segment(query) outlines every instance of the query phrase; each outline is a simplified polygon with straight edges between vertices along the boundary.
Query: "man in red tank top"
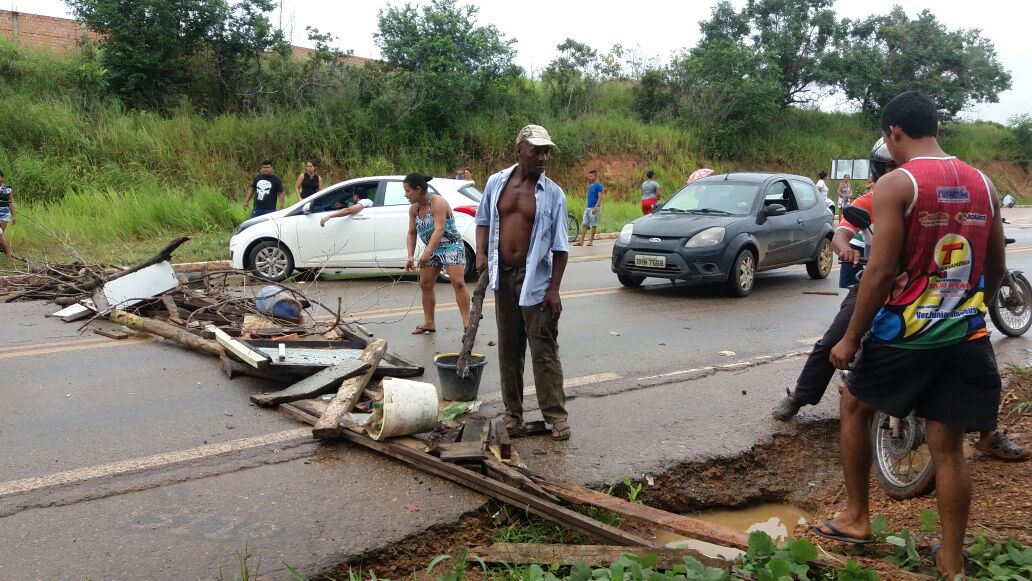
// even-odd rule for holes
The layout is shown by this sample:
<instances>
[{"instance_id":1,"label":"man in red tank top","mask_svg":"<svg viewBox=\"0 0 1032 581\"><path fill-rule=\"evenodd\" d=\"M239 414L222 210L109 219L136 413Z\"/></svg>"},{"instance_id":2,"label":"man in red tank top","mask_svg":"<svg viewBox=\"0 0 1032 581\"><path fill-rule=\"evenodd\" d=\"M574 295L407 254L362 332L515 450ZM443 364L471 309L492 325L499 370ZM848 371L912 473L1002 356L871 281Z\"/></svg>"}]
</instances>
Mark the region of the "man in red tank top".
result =
<instances>
[{"instance_id":1,"label":"man in red tank top","mask_svg":"<svg viewBox=\"0 0 1032 581\"><path fill-rule=\"evenodd\" d=\"M940 572L951 576L963 573L962 548L972 490L962 447L964 431L995 430L1001 382L985 327L985 304L995 295L1005 272L1004 237L995 188L984 174L942 151L936 140L938 127L936 107L926 95L911 91L899 95L886 105L881 122L885 142L900 168L877 181L873 192L873 208L879 233L861 282L855 310L844 338L832 350L830 360L837 368L854 370L841 402L841 454L848 501L845 511L814 529L818 534L862 542L871 538L868 503L871 450L869 428L875 409L900 418L913 411L926 420L927 441L936 469L936 495L942 529L942 547L935 557ZM862 341L864 349L853 363Z\"/></svg>"}]
</instances>

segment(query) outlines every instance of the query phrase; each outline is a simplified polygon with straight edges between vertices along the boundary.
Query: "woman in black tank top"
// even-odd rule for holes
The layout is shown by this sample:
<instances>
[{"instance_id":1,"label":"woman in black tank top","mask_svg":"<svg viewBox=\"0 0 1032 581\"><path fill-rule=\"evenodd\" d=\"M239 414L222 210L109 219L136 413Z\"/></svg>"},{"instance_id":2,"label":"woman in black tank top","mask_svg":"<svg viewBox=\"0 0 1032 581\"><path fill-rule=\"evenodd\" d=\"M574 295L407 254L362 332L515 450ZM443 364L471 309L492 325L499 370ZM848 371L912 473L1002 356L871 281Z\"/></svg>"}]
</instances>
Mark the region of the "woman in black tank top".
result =
<instances>
[{"instance_id":1,"label":"woman in black tank top","mask_svg":"<svg viewBox=\"0 0 1032 581\"><path fill-rule=\"evenodd\" d=\"M308 161L305 165L305 171L297 177L295 188L296 192L301 200L302 200L322 189L322 177L316 174L316 168L313 161Z\"/></svg>"}]
</instances>

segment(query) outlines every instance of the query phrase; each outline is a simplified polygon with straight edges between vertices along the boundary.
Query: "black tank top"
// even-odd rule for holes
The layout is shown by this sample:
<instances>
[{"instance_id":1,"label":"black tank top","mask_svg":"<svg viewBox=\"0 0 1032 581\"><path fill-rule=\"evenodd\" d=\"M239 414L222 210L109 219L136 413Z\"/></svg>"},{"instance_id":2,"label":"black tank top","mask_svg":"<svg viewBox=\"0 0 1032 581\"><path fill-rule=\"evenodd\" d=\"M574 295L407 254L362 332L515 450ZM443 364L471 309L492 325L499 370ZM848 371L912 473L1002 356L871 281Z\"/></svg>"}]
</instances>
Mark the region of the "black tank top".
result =
<instances>
[{"instance_id":1,"label":"black tank top","mask_svg":"<svg viewBox=\"0 0 1032 581\"><path fill-rule=\"evenodd\" d=\"M12 188L5 184L0 187L0 207L10 207L11 198L11 194Z\"/></svg>"},{"instance_id":2,"label":"black tank top","mask_svg":"<svg viewBox=\"0 0 1032 581\"><path fill-rule=\"evenodd\" d=\"M303 199L317 192L319 188L319 178L318 174L310 176L306 171L302 178L300 198Z\"/></svg>"}]
</instances>

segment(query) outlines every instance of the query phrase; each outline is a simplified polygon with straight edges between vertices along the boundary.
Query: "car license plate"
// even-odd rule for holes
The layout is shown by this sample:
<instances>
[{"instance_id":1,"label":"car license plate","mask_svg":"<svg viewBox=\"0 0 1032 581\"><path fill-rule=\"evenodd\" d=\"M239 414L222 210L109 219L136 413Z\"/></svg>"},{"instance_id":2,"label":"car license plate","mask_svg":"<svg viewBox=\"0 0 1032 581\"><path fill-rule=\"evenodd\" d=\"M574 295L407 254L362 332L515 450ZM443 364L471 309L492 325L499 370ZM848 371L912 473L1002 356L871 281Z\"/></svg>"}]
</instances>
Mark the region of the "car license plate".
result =
<instances>
[{"instance_id":1,"label":"car license plate","mask_svg":"<svg viewBox=\"0 0 1032 581\"><path fill-rule=\"evenodd\" d=\"M664 256L646 255L636 255L634 258L634 262L635 266L651 268L666 268L666 260Z\"/></svg>"}]
</instances>

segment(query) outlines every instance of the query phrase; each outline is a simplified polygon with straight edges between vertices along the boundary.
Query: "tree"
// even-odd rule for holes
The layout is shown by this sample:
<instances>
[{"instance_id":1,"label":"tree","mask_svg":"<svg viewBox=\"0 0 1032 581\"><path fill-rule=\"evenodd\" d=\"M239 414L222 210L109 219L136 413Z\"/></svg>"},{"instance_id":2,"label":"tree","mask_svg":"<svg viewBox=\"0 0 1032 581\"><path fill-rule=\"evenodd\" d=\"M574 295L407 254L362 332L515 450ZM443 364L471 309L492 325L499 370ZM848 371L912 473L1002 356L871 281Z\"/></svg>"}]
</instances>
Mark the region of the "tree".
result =
<instances>
[{"instance_id":1,"label":"tree","mask_svg":"<svg viewBox=\"0 0 1032 581\"><path fill-rule=\"evenodd\" d=\"M215 100L217 109L250 101L242 96L254 91L256 81L262 78L259 56L275 45L284 46L282 35L272 27L266 15L273 9L272 0L237 0L232 6L224 0L66 0L78 18L86 22L90 28L103 34L102 66L107 70L109 86L124 102L134 107L161 109L175 105L182 96L193 93L205 73L212 74L222 94ZM194 95L196 99L204 101L206 96Z\"/></svg>"},{"instance_id":2,"label":"tree","mask_svg":"<svg viewBox=\"0 0 1032 581\"><path fill-rule=\"evenodd\" d=\"M127 104L137 107L160 107L171 104L191 80L191 61L207 39L212 28L220 24L225 15L226 5L219 1L195 0L66 0L78 19L86 22L90 28L104 34L103 66L108 70L110 87Z\"/></svg>"},{"instance_id":3,"label":"tree","mask_svg":"<svg viewBox=\"0 0 1032 581\"><path fill-rule=\"evenodd\" d=\"M597 71L600 63L597 51L586 44L568 38L556 47L560 55L551 62L542 73L541 79L546 88L549 98L549 104L553 113L561 118L584 113L588 107L590 94L598 87Z\"/></svg>"},{"instance_id":4,"label":"tree","mask_svg":"<svg viewBox=\"0 0 1032 581\"><path fill-rule=\"evenodd\" d=\"M507 39L494 25L476 26L477 7L471 5L459 6L455 0L433 0L419 10L409 3L401 7L391 6L378 12L378 31L374 37L384 59L390 68L400 73L397 78L409 95L401 110L405 119L435 130L443 130L450 127L457 112L475 111L489 104L484 97L502 86L506 80L519 76L520 70L514 63L514 39Z\"/></svg>"},{"instance_id":5,"label":"tree","mask_svg":"<svg viewBox=\"0 0 1032 581\"><path fill-rule=\"evenodd\" d=\"M947 30L929 10L922 11L916 19L911 20L900 6L896 6L888 15L871 17L863 20L843 21L837 53L826 60L829 76L836 79L836 86L865 113L876 115L891 98L906 90L922 90L934 99L944 118L949 119L973 103L998 101L998 94L1011 87L1011 77L998 60L994 45L977 30Z\"/></svg>"},{"instance_id":6,"label":"tree","mask_svg":"<svg viewBox=\"0 0 1032 581\"><path fill-rule=\"evenodd\" d=\"M736 12L730 2L723 0L714 7L710 20L701 22L699 27L704 36L700 46L715 42L732 41L746 43L778 67L783 96L782 107L794 104L815 102L817 96L814 90L825 84L826 77L821 64L828 54L837 28L835 13L830 9L835 0L749 0L741 11Z\"/></svg>"},{"instance_id":7,"label":"tree","mask_svg":"<svg viewBox=\"0 0 1032 581\"><path fill-rule=\"evenodd\" d=\"M731 39L714 39L674 59L670 67L671 91L676 100L677 114L683 121L699 131L704 138L712 156L731 157L740 154L745 139L755 132L768 128L785 101L785 89L777 63L762 51Z\"/></svg>"},{"instance_id":8,"label":"tree","mask_svg":"<svg viewBox=\"0 0 1032 581\"><path fill-rule=\"evenodd\" d=\"M667 69L651 68L641 74L639 81L634 89L635 109L640 119L647 122L656 121L668 112L673 102Z\"/></svg>"}]
</instances>

